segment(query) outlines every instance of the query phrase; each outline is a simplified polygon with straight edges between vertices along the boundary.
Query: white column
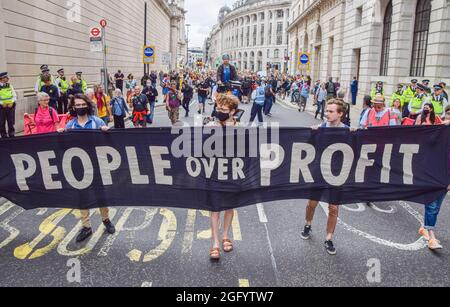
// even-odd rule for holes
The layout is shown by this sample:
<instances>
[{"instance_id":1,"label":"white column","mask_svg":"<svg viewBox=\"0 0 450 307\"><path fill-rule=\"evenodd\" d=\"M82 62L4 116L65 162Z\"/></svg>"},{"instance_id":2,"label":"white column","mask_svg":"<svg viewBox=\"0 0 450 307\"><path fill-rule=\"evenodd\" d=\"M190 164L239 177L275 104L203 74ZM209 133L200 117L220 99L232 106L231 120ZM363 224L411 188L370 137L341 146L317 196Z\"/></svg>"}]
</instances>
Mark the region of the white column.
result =
<instances>
[{"instance_id":1,"label":"white column","mask_svg":"<svg viewBox=\"0 0 450 307\"><path fill-rule=\"evenodd\" d=\"M0 71L7 71L6 57L5 50L5 41L6 27L4 22L3 1L4 0L0 0Z\"/></svg>"},{"instance_id":2,"label":"white column","mask_svg":"<svg viewBox=\"0 0 450 307\"><path fill-rule=\"evenodd\" d=\"M449 53L450 45L450 6L448 0L435 0L431 1L432 7L430 28L428 42L427 56L425 74L426 77L431 77L437 81L445 78L450 79L450 51Z\"/></svg>"}]
</instances>

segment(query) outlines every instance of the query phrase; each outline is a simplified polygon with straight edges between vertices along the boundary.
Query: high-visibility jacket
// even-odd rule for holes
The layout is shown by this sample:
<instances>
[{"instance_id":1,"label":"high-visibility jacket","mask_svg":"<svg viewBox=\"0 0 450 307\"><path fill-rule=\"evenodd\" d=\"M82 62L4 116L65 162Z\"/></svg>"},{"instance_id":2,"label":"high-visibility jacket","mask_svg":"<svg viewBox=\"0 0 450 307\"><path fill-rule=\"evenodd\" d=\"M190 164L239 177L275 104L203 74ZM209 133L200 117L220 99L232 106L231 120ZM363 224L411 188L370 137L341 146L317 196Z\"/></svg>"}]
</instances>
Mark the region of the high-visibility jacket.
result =
<instances>
[{"instance_id":1,"label":"high-visibility jacket","mask_svg":"<svg viewBox=\"0 0 450 307\"><path fill-rule=\"evenodd\" d=\"M41 92L42 87L46 84L42 81L41 76L39 76L36 82L35 90L38 92ZM58 87L59 89L59 85L57 84L53 75L51 75L51 83Z\"/></svg>"},{"instance_id":2,"label":"high-visibility jacket","mask_svg":"<svg viewBox=\"0 0 450 307\"><path fill-rule=\"evenodd\" d=\"M417 113L421 110L427 98L426 94L416 95L411 101L411 111Z\"/></svg>"},{"instance_id":3,"label":"high-visibility jacket","mask_svg":"<svg viewBox=\"0 0 450 307\"><path fill-rule=\"evenodd\" d=\"M56 80L57 84L61 91L61 93L65 94L68 90L70 86L68 81L66 77L58 77Z\"/></svg>"},{"instance_id":4,"label":"high-visibility jacket","mask_svg":"<svg viewBox=\"0 0 450 307\"><path fill-rule=\"evenodd\" d=\"M404 98L403 93L398 92L394 92L392 95L391 100L391 107L393 107L394 101L398 99L401 101L401 107L403 107L405 103L405 99Z\"/></svg>"},{"instance_id":5,"label":"high-visibility jacket","mask_svg":"<svg viewBox=\"0 0 450 307\"><path fill-rule=\"evenodd\" d=\"M377 94L380 94L384 96L384 89L378 90L376 87L372 89L371 94L371 98L374 99L375 99Z\"/></svg>"},{"instance_id":6,"label":"high-visibility jacket","mask_svg":"<svg viewBox=\"0 0 450 307\"><path fill-rule=\"evenodd\" d=\"M398 117L389 110L385 110L385 112L381 118L377 118L377 113L375 109L371 109L369 112L368 117L365 128L378 127L386 127L391 126L391 121L394 120L396 121L394 122L398 122Z\"/></svg>"},{"instance_id":7,"label":"high-visibility jacket","mask_svg":"<svg viewBox=\"0 0 450 307\"><path fill-rule=\"evenodd\" d=\"M403 92L403 98L405 103L410 103L413 98L415 97L416 93L415 88L414 90L410 87L412 86L408 86Z\"/></svg>"},{"instance_id":8,"label":"high-visibility jacket","mask_svg":"<svg viewBox=\"0 0 450 307\"><path fill-rule=\"evenodd\" d=\"M447 102L445 98L441 95L437 97L434 95L432 95L430 99L430 100L433 105L435 113L436 114L440 116L442 116L444 115L445 107L447 106Z\"/></svg>"},{"instance_id":9,"label":"high-visibility jacket","mask_svg":"<svg viewBox=\"0 0 450 307\"><path fill-rule=\"evenodd\" d=\"M15 102L15 93L14 89L10 84L6 84L0 88L0 105L3 106L10 106L14 104Z\"/></svg>"},{"instance_id":10,"label":"high-visibility jacket","mask_svg":"<svg viewBox=\"0 0 450 307\"><path fill-rule=\"evenodd\" d=\"M88 87L87 82L83 79L81 79L81 86L83 87L81 87L84 94L87 92Z\"/></svg>"}]
</instances>

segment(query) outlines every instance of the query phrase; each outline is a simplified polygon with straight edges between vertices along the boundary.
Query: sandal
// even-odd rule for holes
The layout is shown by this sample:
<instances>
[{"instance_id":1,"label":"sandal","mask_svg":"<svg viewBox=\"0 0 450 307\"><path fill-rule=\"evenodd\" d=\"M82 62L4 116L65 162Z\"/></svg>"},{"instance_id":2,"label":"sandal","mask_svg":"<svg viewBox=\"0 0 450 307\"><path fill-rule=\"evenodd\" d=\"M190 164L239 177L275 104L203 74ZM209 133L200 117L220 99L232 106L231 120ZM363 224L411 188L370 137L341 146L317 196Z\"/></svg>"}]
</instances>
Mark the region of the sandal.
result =
<instances>
[{"instance_id":1,"label":"sandal","mask_svg":"<svg viewBox=\"0 0 450 307\"><path fill-rule=\"evenodd\" d=\"M233 243L232 241L228 239L224 239L223 242L223 250L228 253L233 251L234 248Z\"/></svg>"},{"instance_id":2,"label":"sandal","mask_svg":"<svg viewBox=\"0 0 450 307\"><path fill-rule=\"evenodd\" d=\"M212 248L210 251L210 259L213 260L219 260L220 258L220 248Z\"/></svg>"}]
</instances>

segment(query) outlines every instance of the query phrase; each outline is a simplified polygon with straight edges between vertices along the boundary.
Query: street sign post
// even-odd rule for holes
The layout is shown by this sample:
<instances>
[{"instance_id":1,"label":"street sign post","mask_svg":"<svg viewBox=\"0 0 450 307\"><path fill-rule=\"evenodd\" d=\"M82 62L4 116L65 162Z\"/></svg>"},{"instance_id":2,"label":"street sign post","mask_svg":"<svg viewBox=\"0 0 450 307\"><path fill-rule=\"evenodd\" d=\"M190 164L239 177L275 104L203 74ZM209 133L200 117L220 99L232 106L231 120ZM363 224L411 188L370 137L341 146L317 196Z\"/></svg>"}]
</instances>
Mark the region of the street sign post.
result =
<instances>
[{"instance_id":1,"label":"street sign post","mask_svg":"<svg viewBox=\"0 0 450 307\"><path fill-rule=\"evenodd\" d=\"M156 60L156 50L155 46L144 46L143 49L143 64L155 64Z\"/></svg>"},{"instance_id":2,"label":"street sign post","mask_svg":"<svg viewBox=\"0 0 450 307\"><path fill-rule=\"evenodd\" d=\"M90 37L90 51L93 52L102 52L103 48L102 38L101 34L101 30L97 27L92 27L94 28L91 28L89 33Z\"/></svg>"},{"instance_id":3,"label":"street sign post","mask_svg":"<svg viewBox=\"0 0 450 307\"><path fill-rule=\"evenodd\" d=\"M299 53L298 62L298 66L299 70L306 71L310 71L311 62L311 58L310 53L305 52L301 52Z\"/></svg>"}]
</instances>

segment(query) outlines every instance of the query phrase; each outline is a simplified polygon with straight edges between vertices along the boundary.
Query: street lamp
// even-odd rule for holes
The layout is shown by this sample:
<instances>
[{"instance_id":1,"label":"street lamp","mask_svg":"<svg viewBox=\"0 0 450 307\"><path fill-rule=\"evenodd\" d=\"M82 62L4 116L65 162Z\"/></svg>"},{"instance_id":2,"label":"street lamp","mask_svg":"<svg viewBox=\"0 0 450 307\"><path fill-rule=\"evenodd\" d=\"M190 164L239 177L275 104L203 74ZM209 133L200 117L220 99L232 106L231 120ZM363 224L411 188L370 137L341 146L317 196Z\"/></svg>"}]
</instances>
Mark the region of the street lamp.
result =
<instances>
[{"instance_id":1,"label":"street lamp","mask_svg":"<svg viewBox=\"0 0 450 307\"><path fill-rule=\"evenodd\" d=\"M187 31L186 44L187 48L185 49L187 49L186 60L186 66L190 65L189 64L189 30L191 26L191 24L186 24Z\"/></svg>"}]
</instances>

